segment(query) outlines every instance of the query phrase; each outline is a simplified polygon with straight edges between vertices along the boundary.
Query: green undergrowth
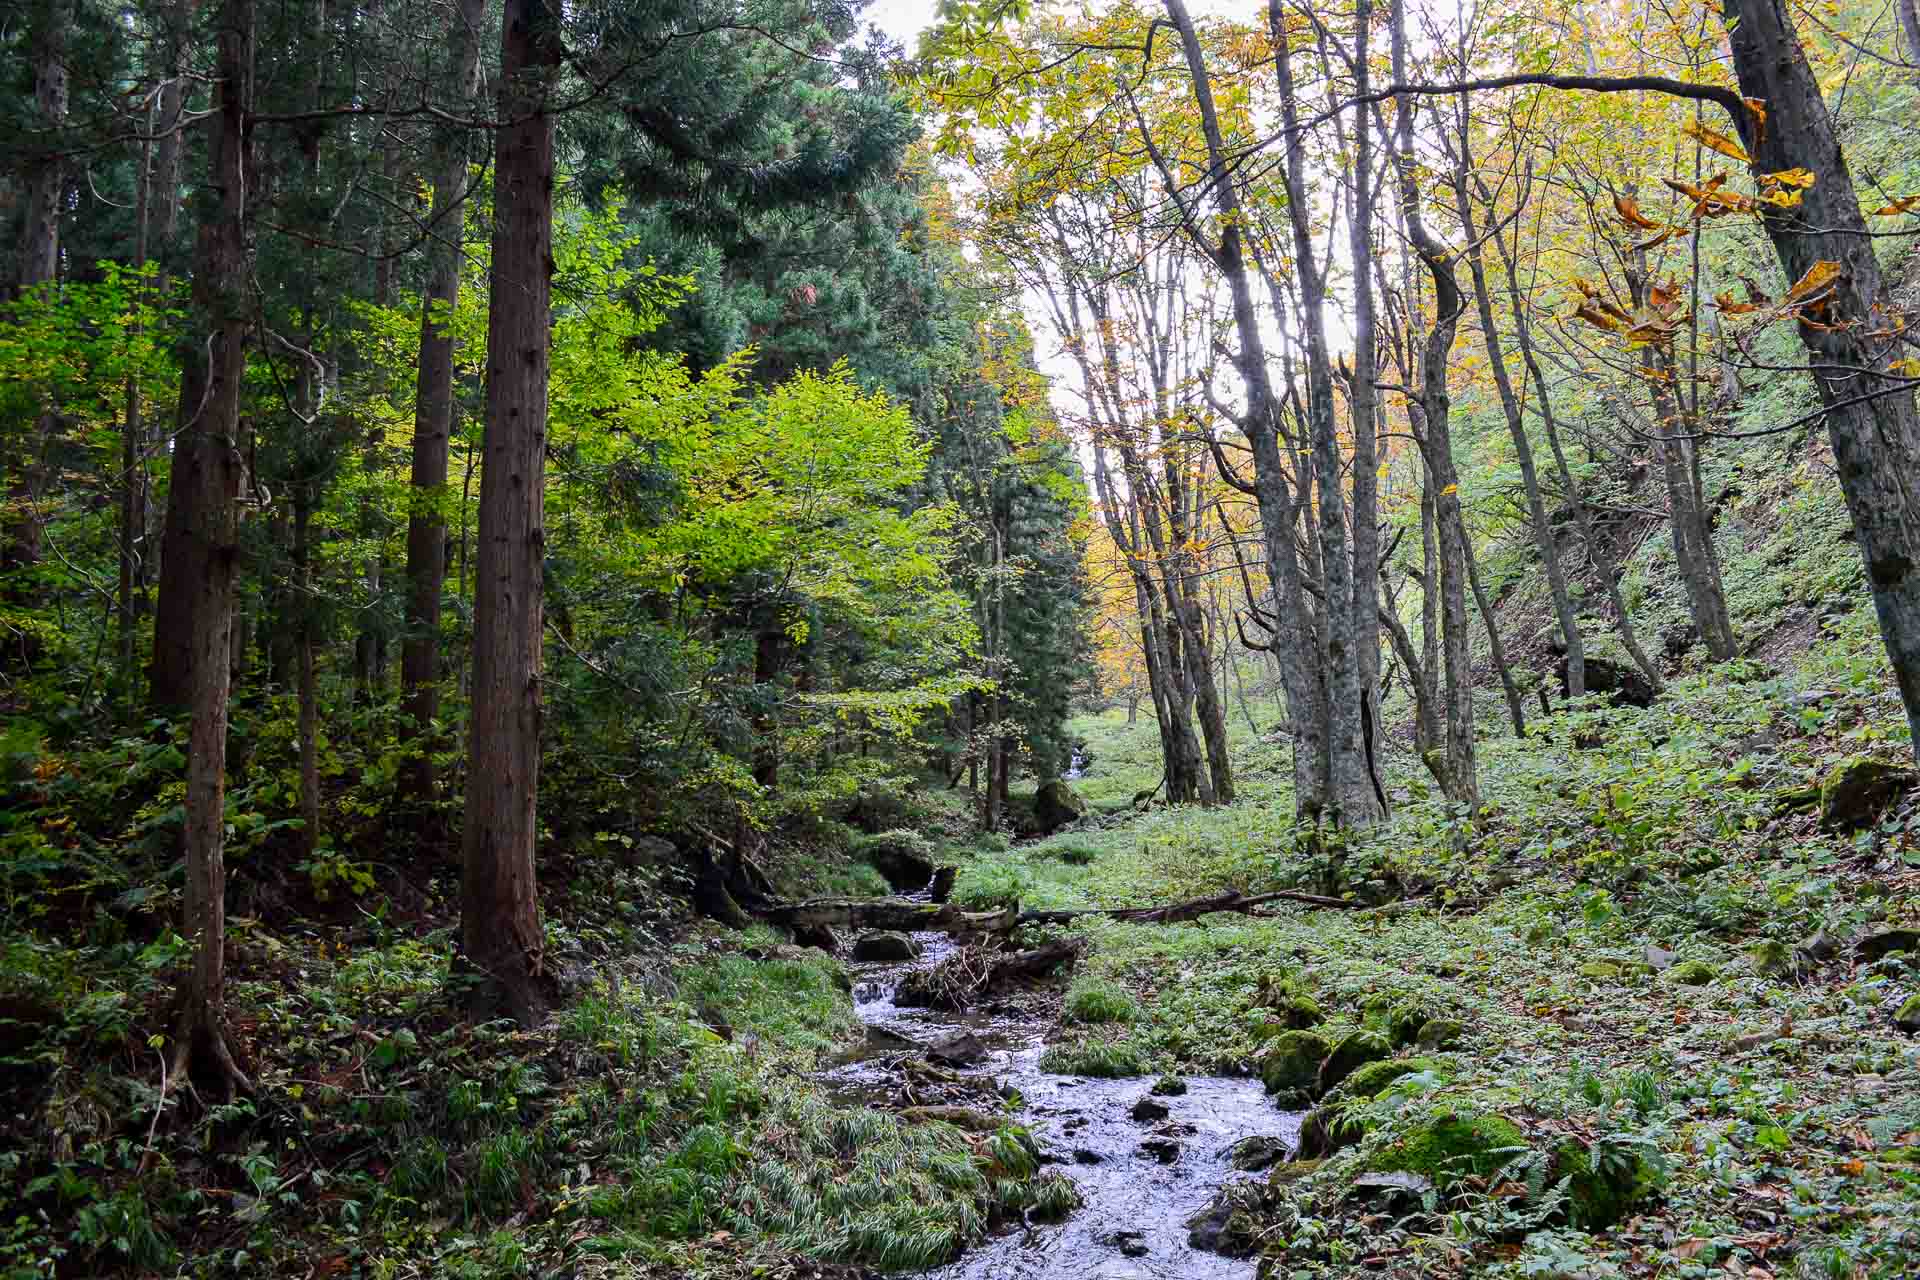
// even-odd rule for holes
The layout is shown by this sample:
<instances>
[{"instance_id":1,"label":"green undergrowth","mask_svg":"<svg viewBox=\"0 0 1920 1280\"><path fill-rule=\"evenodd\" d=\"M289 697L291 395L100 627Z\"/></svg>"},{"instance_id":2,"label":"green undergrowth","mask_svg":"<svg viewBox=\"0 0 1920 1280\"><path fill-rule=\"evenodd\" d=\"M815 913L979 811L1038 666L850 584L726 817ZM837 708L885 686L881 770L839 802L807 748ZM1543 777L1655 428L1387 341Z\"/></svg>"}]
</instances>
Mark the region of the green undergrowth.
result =
<instances>
[{"instance_id":1,"label":"green undergrowth","mask_svg":"<svg viewBox=\"0 0 1920 1280\"><path fill-rule=\"evenodd\" d=\"M828 1099L806 1074L858 1031L839 962L757 930L733 937L692 936L650 967L609 963L539 1032L464 1021L446 934L361 939L344 948L256 933L257 956L235 980L230 999L254 1093L196 1111L176 1091L156 1122L157 1092L91 1047L131 1000L157 998L157 990L112 990L78 969L88 957L11 944L8 987L72 1000L57 1031L24 1048L9 1042L6 1071L53 1070L41 1117L51 1148L10 1145L0 1161L13 1206L0 1230L0 1275L302 1273L318 1259L335 1275L475 1277L554 1275L757 1274L786 1257L910 1269L949 1258L999 1216L1064 1212L1063 1190L1040 1176L1018 1129L982 1137Z\"/></svg>"},{"instance_id":2,"label":"green undergrowth","mask_svg":"<svg viewBox=\"0 0 1920 1280\"><path fill-rule=\"evenodd\" d=\"M1303 889L1348 900L1351 910L1274 905L1266 917L1222 913L1171 926L1084 919L1070 927L1088 942L1043 1066L1077 1073L1260 1072L1281 1046L1310 1046L1282 1105L1312 1107L1331 1150L1276 1173L1261 1193L1255 1247L1269 1276L1368 1275L1382 1256L1418 1275L1702 1276L1732 1274L1894 1278L1920 1270L1920 1042L1894 1019L1920 988L1920 954L1855 955L1850 939L1920 923L1920 805L1911 797L1839 831L1793 799L1852 760L1907 760L1905 726L1866 610L1832 613L1788 671L1753 659L1677 676L1649 710L1588 702L1539 718L1526 740L1494 735L1480 741L1484 813L1472 824L1438 797L1411 758L1389 757L1395 820L1359 840L1301 834L1287 823L1283 773L1248 774L1249 804L1096 819L1050 838L971 854L961 881L1037 906L1145 906L1228 890ZM1151 728L1108 714L1078 726L1096 751L1088 796L1122 791L1153 765ZM1329 1094L1319 1059L1350 1040L1375 1058ZM1089 1028L1087 1010L1113 1005L1112 992L1127 994L1137 1016ZM1365 1184L1362 1173L1417 1173L1412 1190Z\"/></svg>"}]
</instances>

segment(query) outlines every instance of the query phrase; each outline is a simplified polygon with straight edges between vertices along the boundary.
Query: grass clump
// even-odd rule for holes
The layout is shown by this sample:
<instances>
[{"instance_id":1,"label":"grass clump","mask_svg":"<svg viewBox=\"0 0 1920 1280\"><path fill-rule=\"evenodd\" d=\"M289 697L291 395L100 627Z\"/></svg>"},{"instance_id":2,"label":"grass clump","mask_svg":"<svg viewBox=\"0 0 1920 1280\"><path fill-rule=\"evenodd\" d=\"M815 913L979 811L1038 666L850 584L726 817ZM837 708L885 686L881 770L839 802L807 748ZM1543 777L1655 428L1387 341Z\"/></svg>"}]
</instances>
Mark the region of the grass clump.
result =
<instances>
[{"instance_id":1,"label":"grass clump","mask_svg":"<svg viewBox=\"0 0 1920 1280\"><path fill-rule=\"evenodd\" d=\"M1006 862L975 862L961 868L950 899L968 910L994 910L1032 899L1032 881L1022 867Z\"/></svg>"},{"instance_id":2,"label":"grass clump","mask_svg":"<svg viewBox=\"0 0 1920 1280\"><path fill-rule=\"evenodd\" d=\"M1064 999L1063 1016L1067 1022L1083 1024L1130 1024L1140 1017L1140 1009L1133 997L1115 984L1095 978L1080 978L1071 985Z\"/></svg>"},{"instance_id":3,"label":"grass clump","mask_svg":"<svg viewBox=\"0 0 1920 1280\"><path fill-rule=\"evenodd\" d=\"M1127 1041L1099 1041L1083 1040L1051 1045L1039 1060L1039 1069L1054 1074L1087 1076L1101 1078L1127 1078L1146 1074L1148 1069L1145 1055L1139 1047Z\"/></svg>"}]
</instances>

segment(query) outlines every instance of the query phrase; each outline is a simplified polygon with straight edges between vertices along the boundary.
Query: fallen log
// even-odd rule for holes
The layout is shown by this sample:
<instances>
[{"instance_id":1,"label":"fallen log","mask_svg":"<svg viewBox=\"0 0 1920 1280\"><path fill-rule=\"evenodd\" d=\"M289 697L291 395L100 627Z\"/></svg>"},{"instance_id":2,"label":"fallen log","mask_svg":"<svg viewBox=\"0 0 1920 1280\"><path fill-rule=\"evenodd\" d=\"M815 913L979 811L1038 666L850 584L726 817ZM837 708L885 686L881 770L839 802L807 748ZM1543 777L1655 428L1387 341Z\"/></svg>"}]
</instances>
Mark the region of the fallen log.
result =
<instances>
[{"instance_id":1,"label":"fallen log","mask_svg":"<svg viewBox=\"0 0 1920 1280\"><path fill-rule=\"evenodd\" d=\"M770 903L751 912L759 920L789 927L832 927L913 932L942 931L953 933L1005 933L1021 922L1017 903L999 911L967 912L950 903L934 903L902 898L869 899L817 899L793 903Z\"/></svg>"},{"instance_id":2,"label":"fallen log","mask_svg":"<svg viewBox=\"0 0 1920 1280\"><path fill-rule=\"evenodd\" d=\"M1153 907L1030 911L1019 913L1018 924L1064 924L1080 918L1097 917L1143 923L1167 923L1187 921L1216 912L1256 914L1259 907L1276 902L1294 902L1322 908L1350 910L1367 909L1368 903L1288 890L1252 895L1231 892Z\"/></svg>"},{"instance_id":3,"label":"fallen log","mask_svg":"<svg viewBox=\"0 0 1920 1280\"><path fill-rule=\"evenodd\" d=\"M978 1133L991 1133L1004 1126L1007 1120L971 1108L949 1105L927 1105L903 1107L897 1113L903 1121L936 1122L949 1124L966 1131Z\"/></svg>"}]
</instances>

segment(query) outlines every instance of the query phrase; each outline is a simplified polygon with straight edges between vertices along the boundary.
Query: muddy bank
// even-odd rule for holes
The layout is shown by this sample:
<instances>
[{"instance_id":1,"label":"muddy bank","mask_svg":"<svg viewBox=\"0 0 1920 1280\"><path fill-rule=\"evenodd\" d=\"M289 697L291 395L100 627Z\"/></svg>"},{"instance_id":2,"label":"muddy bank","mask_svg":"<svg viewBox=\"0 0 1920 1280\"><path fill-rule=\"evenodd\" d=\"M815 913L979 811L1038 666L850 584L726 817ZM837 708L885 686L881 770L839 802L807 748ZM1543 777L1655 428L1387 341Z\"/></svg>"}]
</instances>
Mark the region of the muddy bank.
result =
<instances>
[{"instance_id":1,"label":"muddy bank","mask_svg":"<svg viewBox=\"0 0 1920 1280\"><path fill-rule=\"evenodd\" d=\"M1083 1204L1062 1223L1017 1226L926 1275L937 1280L1247 1280L1253 1263L1195 1248L1188 1221L1212 1204L1223 1184L1253 1175L1235 1172L1230 1152L1243 1138L1266 1137L1294 1146L1301 1116L1275 1108L1256 1079L1187 1076L1184 1092L1153 1093L1154 1077L1111 1080L1045 1073L1037 1066L1059 1002L1051 991L992 996L966 1013L900 1006L894 998L901 979L913 970L930 968L954 952L945 934L917 934L918 957L908 962L853 965L856 1009L869 1028L869 1047L822 1074L823 1082L849 1102L896 1106L951 1101L991 1110L1003 1096L1022 1100L1013 1118L1030 1130L1044 1156L1077 1183ZM940 1061L929 1072L926 1054L901 1042L923 1047L950 1042L975 1062Z\"/></svg>"}]
</instances>

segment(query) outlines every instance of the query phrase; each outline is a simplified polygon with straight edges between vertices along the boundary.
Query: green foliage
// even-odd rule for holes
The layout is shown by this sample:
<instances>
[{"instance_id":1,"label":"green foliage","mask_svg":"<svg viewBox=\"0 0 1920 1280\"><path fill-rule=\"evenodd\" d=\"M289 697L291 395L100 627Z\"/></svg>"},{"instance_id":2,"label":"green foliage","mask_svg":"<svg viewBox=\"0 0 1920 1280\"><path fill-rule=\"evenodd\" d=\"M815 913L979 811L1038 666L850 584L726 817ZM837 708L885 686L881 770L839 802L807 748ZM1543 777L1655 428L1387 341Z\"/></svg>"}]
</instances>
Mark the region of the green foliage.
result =
<instances>
[{"instance_id":1,"label":"green foliage","mask_svg":"<svg viewBox=\"0 0 1920 1280\"><path fill-rule=\"evenodd\" d=\"M1079 978L1068 988L1063 1005L1063 1017L1069 1021L1083 1024L1132 1023L1138 1019L1141 1010L1132 995L1112 983L1096 979Z\"/></svg>"},{"instance_id":2,"label":"green foliage","mask_svg":"<svg viewBox=\"0 0 1920 1280\"><path fill-rule=\"evenodd\" d=\"M1099 1078L1123 1078L1147 1074L1149 1069L1147 1056L1139 1046L1128 1040L1094 1039L1064 1042L1049 1046L1038 1061L1041 1070L1057 1074L1089 1076Z\"/></svg>"}]
</instances>

